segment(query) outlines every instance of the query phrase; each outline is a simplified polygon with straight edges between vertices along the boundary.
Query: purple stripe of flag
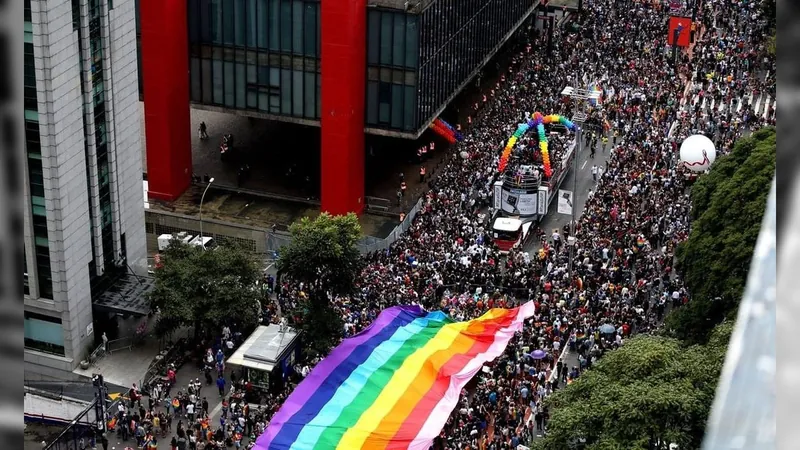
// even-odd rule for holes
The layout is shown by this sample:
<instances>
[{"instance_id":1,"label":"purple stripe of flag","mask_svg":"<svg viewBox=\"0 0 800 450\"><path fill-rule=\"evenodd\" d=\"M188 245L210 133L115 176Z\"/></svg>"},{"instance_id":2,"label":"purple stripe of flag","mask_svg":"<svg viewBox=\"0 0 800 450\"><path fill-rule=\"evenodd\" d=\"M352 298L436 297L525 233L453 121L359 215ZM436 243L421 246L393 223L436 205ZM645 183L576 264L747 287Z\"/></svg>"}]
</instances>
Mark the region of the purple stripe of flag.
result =
<instances>
[{"instance_id":1,"label":"purple stripe of flag","mask_svg":"<svg viewBox=\"0 0 800 450\"><path fill-rule=\"evenodd\" d=\"M347 339L341 344L326 358L319 363L302 383L302 389L297 390L289 397L275 416L271 420L269 425L263 434L257 441L256 450L266 450L280 431L282 427L291 417L295 415L328 378L335 369L352 354L357 347L376 335L404 311L417 313L422 310L417 306L396 306L383 311L370 326L357 335Z\"/></svg>"}]
</instances>

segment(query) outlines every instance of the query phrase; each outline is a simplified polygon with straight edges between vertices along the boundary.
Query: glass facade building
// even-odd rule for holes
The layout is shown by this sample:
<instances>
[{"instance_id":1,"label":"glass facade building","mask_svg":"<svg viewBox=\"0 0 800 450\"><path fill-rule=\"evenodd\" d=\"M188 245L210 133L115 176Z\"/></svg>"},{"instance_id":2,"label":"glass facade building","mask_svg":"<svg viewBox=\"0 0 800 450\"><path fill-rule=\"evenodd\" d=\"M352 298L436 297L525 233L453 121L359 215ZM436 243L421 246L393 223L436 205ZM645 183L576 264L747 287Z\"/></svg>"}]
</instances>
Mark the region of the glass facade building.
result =
<instances>
[{"instance_id":1,"label":"glass facade building","mask_svg":"<svg viewBox=\"0 0 800 450\"><path fill-rule=\"evenodd\" d=\"M189 40L191 101L199 104L250 111L303 120L318 121L320 116L320 0L187 0ZM506 37L535 7L537 0L433 0L419 13L380 7L369 7L367 13L367 65L365 103L365 126L409 134L417 132L447 103L498 48Z\"/></svg>"},{"instance_id":2,"label":"glass facade building","mask_svg":"<svg viewBox=\"0 0 800 450\"><path fill-rule=\"evenodd\" d=\"M319 120L321 106L319 0L188 0L188 16L191 100L202 104L249 110L301 119Z\"/></svg>"},{"instance_id":3,"label":"glass facade building","mask_svg":"<svg viewBox=\"0 0 800 450\"><path fill-rule=\"evenodd\" d=\"M538 4L538 0L469 0L449 1L437 0L422 12L420 23L420 43L419 96L418 100L420 114L423 119L429 119L440 110L501 46L505 39L533 10Z\"/></svg>"}]
</instances>

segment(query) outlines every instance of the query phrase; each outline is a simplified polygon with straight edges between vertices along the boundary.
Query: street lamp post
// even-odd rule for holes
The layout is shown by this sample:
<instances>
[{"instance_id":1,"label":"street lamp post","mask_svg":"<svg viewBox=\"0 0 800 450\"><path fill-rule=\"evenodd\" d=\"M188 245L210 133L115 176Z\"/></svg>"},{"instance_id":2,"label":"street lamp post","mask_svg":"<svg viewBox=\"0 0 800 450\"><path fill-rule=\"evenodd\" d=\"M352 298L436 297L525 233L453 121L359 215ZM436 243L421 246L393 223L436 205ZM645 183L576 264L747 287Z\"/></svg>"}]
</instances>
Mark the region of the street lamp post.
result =
<instances>
[{"instance_id":1,"label":"street lamp post","mask_svg":"<svg viewBox=\"0 0 800 450\"><path fill-rule=\"evenodd\" d=\"M201 197L199 209L200 234L200 243L205 251L205 246L203 242L203 231L202 212L202 208L205 196L212 183L214 182L213 176L209 181Z\"/></svg>"},{"instance_id":2,"label":"street lamp post","mask_svg":"<svg viewBox=\"0 0 800 450\"><path fill-rule=\"evenodd\" d=\"M579 101L578 105L581 109L574 112L572 122L576 124L576 150L573 160L573 204L571 210L570 236L567 240L569 252L569 259L568 268L570 283L572 283L573 275L573 263L576 243L575 230L577 218L577 199L578 155L582 153L582 129L587 120L588 116L586 112L587 106L587 100L592 100L599 101L600 95L599 91L583 89L578 89L567 85L562 92L562 95L575 99Z\"/></svg>"}]
</instances>

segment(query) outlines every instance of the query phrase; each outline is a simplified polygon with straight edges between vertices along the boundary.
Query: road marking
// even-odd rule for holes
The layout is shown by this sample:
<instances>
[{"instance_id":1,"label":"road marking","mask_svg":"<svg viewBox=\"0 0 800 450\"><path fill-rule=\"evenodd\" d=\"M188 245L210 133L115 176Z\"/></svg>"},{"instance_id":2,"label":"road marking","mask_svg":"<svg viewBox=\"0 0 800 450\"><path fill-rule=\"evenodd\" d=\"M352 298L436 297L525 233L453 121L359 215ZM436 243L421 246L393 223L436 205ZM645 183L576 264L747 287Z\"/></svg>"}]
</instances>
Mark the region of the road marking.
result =
<instances>
[{"instance_id":1,"label":"road marking","mask_svg":"<svg viewBox=\"0 0 800 450\"><path fill-rule=\"evenodd\" d=\"M213 408L209 414L209 418L212 422L213 421L215 416L221 411L222 407L222 400L220 400L220 402Z\"/></svg>"},{"instance_id":2,"label":"road marking","mask_svg":"<svg viewBox=\"0 0 800 450\"><path fill-rule=\"evenodd\" d=\"M587 165L588 161L587 159L582 165L580 169L583 170L586 165Z\"/></svg>"}]
</instances>

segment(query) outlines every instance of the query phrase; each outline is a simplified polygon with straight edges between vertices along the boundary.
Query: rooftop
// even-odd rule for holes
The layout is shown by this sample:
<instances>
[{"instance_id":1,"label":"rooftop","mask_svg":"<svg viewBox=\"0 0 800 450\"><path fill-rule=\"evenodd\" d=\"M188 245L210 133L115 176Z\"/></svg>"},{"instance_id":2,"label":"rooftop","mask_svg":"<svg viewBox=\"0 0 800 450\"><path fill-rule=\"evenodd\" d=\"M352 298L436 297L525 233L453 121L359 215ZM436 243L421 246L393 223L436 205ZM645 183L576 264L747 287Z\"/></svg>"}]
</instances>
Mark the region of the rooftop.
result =
<instances>
[{"instance_id":1,"label":"rooftop","mask_svg":"<svg viewBox=\"0 0 800 450\"><path fill-rule=\"evenodd\" d=\"M368 0L368 6L387 8L393 9L406 10L411 13L417 14L421 12L436 0Z\"/></svg>"},{"instance_id":2,"label":"rooftop","mask_svg":"<svg viewBox=\"0 0 800 450\"><path fill-rule=\"evenodd\" d=\"M281 325L271 324L264 326L259 326L227 361L230 364L266 371L271 371L285 353L291 350L292 345L299 333L291 328L286 328L282 331Z\"/></svg>"},{"instance_id":3,"label":"rooftop","mask_svg":"<svg viewBox=\"0 0 800 450\"><path fill-rule=\"evenodd\" d=\"M93 306L99 310L115 313L131 314L139 316L147 315L150 311L150 306L146 295L154 286L154 279L146 276L139 276L129 273L124 273L112 283L109 287L93 297Z\"/></svg>"}]
</instances>

